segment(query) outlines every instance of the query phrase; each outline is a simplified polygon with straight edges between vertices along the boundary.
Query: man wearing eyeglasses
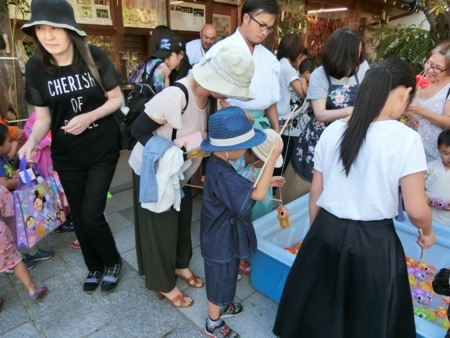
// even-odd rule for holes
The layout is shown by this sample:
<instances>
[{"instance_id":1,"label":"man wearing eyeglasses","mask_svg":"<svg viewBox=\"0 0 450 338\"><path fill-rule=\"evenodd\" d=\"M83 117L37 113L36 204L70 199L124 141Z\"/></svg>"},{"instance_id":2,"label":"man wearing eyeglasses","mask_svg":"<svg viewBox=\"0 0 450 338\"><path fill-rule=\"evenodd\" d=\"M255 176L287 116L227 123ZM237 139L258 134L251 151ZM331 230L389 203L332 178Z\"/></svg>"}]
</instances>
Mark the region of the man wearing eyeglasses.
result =
<instances>
[{"instance_id":1,"label":"man wearing eyeglasses","mask_svg":"<svg viewBox=\"0 0 450 338\"><path fill-rule=\"evenodd\" d=\"M252 55L255 66L255 72L250 85L250 89L255 96L254 100L246 102L231 98L219 102L222 108L231 105L241 107L246 113L255 128L262 129L272 128L279 133L279 127L276 103L280 100L279 78L280 70L279 63L273 54L261 44L274 29L275 20L279 12L279 8L276 0L247 0L242 8L241 21L241 25L234 34L214 45L205 56L204 59L212 58L223 45L234 45L246 50Z\"/></svg>"},{"instance_id":2,"label":"man wearing eyeglasses","mask_svg":"<svg viewBox=\"0 0 450 338\"><path fill-rule=\"evenodd\" d=\"M186 44L186 54L188 55L189 61L192 66L198 63L213 45L216 39L217 33L216 29L212 24L207 24L203 26L203 27L200 33L200 39L196 39L191 41Z\"/></svg>"}]
</instances>

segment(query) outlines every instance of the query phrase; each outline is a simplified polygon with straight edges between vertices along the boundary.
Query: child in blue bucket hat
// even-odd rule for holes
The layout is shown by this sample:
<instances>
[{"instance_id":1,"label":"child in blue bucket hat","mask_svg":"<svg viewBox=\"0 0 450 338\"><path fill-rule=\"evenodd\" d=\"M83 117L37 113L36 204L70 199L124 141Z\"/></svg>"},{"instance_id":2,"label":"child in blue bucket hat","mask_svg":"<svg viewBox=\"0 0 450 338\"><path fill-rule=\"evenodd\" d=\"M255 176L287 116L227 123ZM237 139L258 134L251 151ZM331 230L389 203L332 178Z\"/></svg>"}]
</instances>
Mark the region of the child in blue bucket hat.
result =
<instances>
[{"instance_id":1,"label":"child in blue bucket hat","mask_svg":"<svg viewBox=\"0 0 450 338\"><path fill-rule=\"evenodd\" d=\"M209 119L209 135L201 144L202 149L213 152L207 164L207 174L205 180L202 205L201 222L201 250L205 266L206 289L208 302L208 312L209 316L206 320L205 333L211 337L223 337L236 338L240 336L225 324L224 318L240 315L243 309L241 304L233 302L235 296L239 264L239 260L248 258L257 251L256 237L251 218L251 211L256 201L264 200L269 187L276 162L282 150L282 142L277 138L272 145L273 150L267 160L266 167L257 186L254 189L254 183L238 174L228 161L236 160L243 156L247 149L257 146L266 140L266 134L259 130L255 130L242 109L238 107L227 107L212 115Z\"/></svg>"}]
</instances>

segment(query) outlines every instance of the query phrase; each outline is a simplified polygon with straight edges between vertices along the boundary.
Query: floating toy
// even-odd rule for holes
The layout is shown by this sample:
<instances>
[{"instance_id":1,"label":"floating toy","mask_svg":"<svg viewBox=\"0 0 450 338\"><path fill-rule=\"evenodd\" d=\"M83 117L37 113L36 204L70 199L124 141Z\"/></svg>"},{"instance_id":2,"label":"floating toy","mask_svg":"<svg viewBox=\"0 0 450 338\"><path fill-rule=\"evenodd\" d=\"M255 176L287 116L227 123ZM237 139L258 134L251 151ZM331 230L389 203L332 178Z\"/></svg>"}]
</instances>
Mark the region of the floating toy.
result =
<instances>
[{"instance_id":1,"label":"floating toy","mask_svg":"<svg viewBox=\"0 0 450 338\"><path fill-rule=\"evenodd\" d=\"M436 321L437 319L436 314L432 311L428 309L422 308L417 308L414 310L414 314L420 318L431 321Z\"/></svg>"},{"instance_id":2,"label":"floating toy","mask_svg":"<svg viewBox=\"0 0 450 338\"><path fill-rule=\"evenodd\" d=\"M278 215L277 217L279 221L280 227L284 229L290 227L291 224L290 219L290 214L287 208L280 204L277 209L277 213Z\"/></svg>"},{"instance_id":3,"label":"floating toy","mask_svg":"<svg viewBox=\"0 0 450 338\"><path fill-rule=\"evenodd\" d=\"M439 318L443 319L447 318L447 311L444 307L440 306L441 307L438 307L435 311L436 316Z\"/></svg>"},{"instance_id":4,"label":"floating toy","mask_svg":"<svg viewBox=\"0 0 450 338\"><path fill-rule=\"evenodd\" d=\"M447 319L443 321L442 322L441 324L444 329L447 330L450 328L450 321L449 323L448 319Z\"/></svg>"},{"instance_id":5,"label":"floating toy","mask_svg":"<svg viewBox=\"0 0 450 338\"><path fill-rule=\"evenodd\" d=\"M405 256L406 260L406 263L408 267L415 267L416 263L417 264L414 259L407 256Z\"/></svg>"},{"instance_id":6,"label":"floating toy","mask_svg":"<svg viewBox=\"0 0 450 338\"><path fill-rule=\"evenodd\" d=\"M409 285L412 287L416 287L418 285L418 281L417 280L414 276L415 275L409 274L408 275Z\"/></svg>"},{"instance_id":7,"label":"floating toy","mask_svg":"<svg viewBox=\"0 0 450 338\"><path fill-rule=\"evenodd\" d=\"M426 279L428 276L425 271L422 270L415 267L408 267L408 274L412 274L417 280L422 281L426 280Z\"/></svg>"},{"instance_id":8,"label":"floating toy","mask_svg":"<svg viewBox=\"0 0 450 338\"><path fill-rule=\"evenodd\" d=\"M428 292L419 287L415 287L412 293L412 295L413 299L417 301L419 303L423 305L427 305L431 303L432 299L431 294Z\"/></svg>"},{"instance_id":9,"label":"floating toy","mask_svg":"<svg viewBox=\"0 0 450 338\"><path fill-rule=\"evenodd\" d=\"M417 263L416 267L427 273L427 275L432 276L434 276L436 273L436 268L433 266L429 265L425 262L421 261L422 262Z\"/></svg>"},{"instance_id":10,"label":"floating toy","mask_svg":"<svg viewBox=\"0 0 450 338\"><path fill-rule=\"evenodd\" d=\"M445 305L450 305L450 297L448 296L442 296L442 303Z\"/></svg>"}]
</instances>

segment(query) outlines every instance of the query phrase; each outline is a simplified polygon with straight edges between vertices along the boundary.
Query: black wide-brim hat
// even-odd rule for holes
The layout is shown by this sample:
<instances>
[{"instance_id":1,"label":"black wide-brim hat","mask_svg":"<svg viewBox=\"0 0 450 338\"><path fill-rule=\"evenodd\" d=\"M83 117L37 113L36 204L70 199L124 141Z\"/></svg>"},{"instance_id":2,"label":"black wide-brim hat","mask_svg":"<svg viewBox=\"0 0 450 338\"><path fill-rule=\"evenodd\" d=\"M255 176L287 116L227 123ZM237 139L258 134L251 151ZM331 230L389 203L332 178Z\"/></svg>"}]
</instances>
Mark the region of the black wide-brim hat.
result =
<instances>
[{"instance_id":1,"label":"black wide-brim hat","mask_svg":"<svg viewBox=\"0 0 450 338\"><path fill-rule=\"evenodd\" d=\"M50 26L68 29L74 31L79 35L83 37L87 35L76 22L75 19L73 7L65 0L32 0L31 5L31 18L26 24L21 27L22 31L27 35L32 36L33 26L40 25L48 25Z\"/></svg>"}]
</instances>

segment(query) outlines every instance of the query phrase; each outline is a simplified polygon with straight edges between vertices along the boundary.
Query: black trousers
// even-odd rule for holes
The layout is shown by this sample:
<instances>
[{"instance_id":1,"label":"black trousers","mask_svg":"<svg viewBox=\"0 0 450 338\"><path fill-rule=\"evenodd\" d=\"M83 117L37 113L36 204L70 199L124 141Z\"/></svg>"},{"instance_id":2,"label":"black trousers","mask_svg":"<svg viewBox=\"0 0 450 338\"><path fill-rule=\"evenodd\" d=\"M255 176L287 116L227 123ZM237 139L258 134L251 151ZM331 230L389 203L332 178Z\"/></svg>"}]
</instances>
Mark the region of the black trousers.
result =
<instances>
[{"instance_id":1,"label":"black trousers","mask_svg":"<svg viewBox=\"0 0 450 338\"><path fill-rule=\"evenodd\" d=\"M140 180L140 176L133 173L133 189L136 250L139 275L145 276L145 285L150 290L160 291L166 293L171 291L176 285L175 269L183 269L188 268L192 255L191 231L192 207L192 198L191 187L183 187L184 196L181 201L180 210L179 212L172 208L168 211L160 213L155 213L147 209L142 208L139 202Z\"/></svg>"},{"instance_id":2,"label":"black trousers","mask_svg":"<svg viewBox=\"0 0 450 338\"><path fill-rule=\"evenodd\" d=\"M60 170L58 172L60 179L68 200L75 228L75 233L80 244L85 263L89 271L102 271L104 267L108 268L114 266L120 259L112 233L104 215L107 193L113 178L117 161L97 163L86 169Z\"/></svg>"}]
</instances>

